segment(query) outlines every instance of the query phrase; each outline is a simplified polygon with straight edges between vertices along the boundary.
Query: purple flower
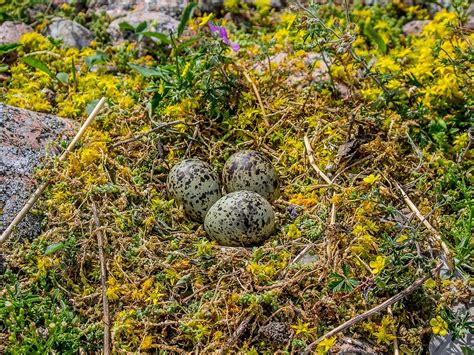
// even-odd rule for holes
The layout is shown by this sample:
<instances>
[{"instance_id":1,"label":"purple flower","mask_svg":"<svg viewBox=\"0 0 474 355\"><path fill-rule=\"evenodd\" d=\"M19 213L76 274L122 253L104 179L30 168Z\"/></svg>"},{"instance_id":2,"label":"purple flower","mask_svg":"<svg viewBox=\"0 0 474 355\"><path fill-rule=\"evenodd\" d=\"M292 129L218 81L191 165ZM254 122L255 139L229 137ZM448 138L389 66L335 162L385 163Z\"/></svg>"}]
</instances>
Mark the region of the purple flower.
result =
<instances>
[{"instance_id":1,"label":"purple flower","mask_svg":"<svg viewBox=\"0 0 474 355\"><path fill-rule=\"evenodd\" d=\"M214 25L210 20L208 23L208 25L211 31L211 32L215 33L213 32L217 32L219 31L219 27Z\"/></svg>"},{"instance_id":2,"label":"purple flower","mask_svg":"<svg viewBox=\"0 0 474 355\"><path fill-rule=\"evenodd\" d=\"M221 38L222 38L223 42L231 47L233 51L237 51L241 48L237 42L232 42L229 40L227 30L222 26L218 26L214 25L210 20L208 24L209 29L214 33L218 33Z\"/></svg>"},{"instance_id":3,"label":"purple flower","mask_svg":"<svg viewBox=\"0 0 474 355\"><path fill-rule=\"evenodd\" d=\"M286 210L290 217L290 220L293 221L297 218L298 214L297 207L292 205L293 206L288 206Z\"/></svg>"}]
</instances>

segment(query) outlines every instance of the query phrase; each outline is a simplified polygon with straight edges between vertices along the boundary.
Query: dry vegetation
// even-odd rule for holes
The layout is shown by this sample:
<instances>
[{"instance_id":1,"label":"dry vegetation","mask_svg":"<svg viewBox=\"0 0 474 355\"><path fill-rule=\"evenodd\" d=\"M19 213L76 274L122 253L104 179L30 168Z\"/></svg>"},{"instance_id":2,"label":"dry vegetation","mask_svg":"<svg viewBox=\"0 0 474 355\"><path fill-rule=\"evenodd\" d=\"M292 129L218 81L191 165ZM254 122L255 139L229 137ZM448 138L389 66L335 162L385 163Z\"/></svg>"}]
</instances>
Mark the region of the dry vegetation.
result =
<instances>
[{"instance_id":1,"label":"dry vegetation","mask_svg":"<svg viewBox=\"0 0 474 355\"><path fill-rule=\"evenodd\" d=\"M105 95L109 102L74 153L61 165L51 159L37 176L53 182L35 209L46 216L43 234L34 241L14 242L2 246L7 268L0 277L0 353L99 351L103 345L103 310L98 239L103 238L112 345L114 351L209 352L227 349L247 353L300 352L332 329L407 289L417 279L427 280L400 301L345 330L345 334L364 341L376 351L391 353L395 347L412 354L426 349L432 333L461 336L470 329L469 317L451 310L454 303L468 301L472 270L472 130L472 34L461 26L463 7L439 12L419 35L403 36L400 27L411 18L427 18L427 10L395 4L385 8L296 7L279 13L262 6L250 10L229 1L225 20L202 16L191 18L186 31L153 44L138 28L134 40L112 48L101 30L104 17L83 19L100 35L94 48L66 50L36 32L22 37L19 61L10 66L11 78L0 90L3 102L84 121L87 104ZM282 195L274 204L278 225L270 240L256 248L222 247L207 239L203 227L190 221L166 193L166 176L171 166L186 157L200 157L220 172L228 155L246 147L267 153L281 176ZM339 350L347 339L340 333L314 344L312 350L322 353ZM209 19L226 27L231 40L240 44L240 50L234 51L207 28ZM66 83L20 61L28 55L44 62L54 73L68 73ZM454 266L451 271L430 273L440 259ZM48 101L40 89L46 87L55 92L55 101ZM65 16L82 18L67 6L59 10Z\"/></svg>"}]
</instances>

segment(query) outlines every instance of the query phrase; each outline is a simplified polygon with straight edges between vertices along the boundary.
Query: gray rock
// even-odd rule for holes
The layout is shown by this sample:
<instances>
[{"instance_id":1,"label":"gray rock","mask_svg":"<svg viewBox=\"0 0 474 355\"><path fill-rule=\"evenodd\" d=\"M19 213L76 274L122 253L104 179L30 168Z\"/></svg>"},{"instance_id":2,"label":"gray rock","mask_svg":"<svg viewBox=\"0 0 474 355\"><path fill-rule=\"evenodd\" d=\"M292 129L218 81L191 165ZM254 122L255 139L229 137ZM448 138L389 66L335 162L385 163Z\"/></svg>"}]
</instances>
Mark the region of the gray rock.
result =
<instances>
[{"instance_id":1,"label":"gray rock","mask_svg":"<svg viewBox=\"0 0 474 355\"><path fill-rule=\"evenodd\" d=\"M189 1L183 0L101 0L92 0L88 3L89 9L100 9L107 12L111 16L124 16L127 12L132 11L140 12L155 11L163 13L174 17L178 17ZM202 11L218 11L224 7L224 0L197 0L199 7ZM270 6L277 8L285 7L286 1L282 0L270 0ZM249 4L255 3L255 0L245 0L244 2L251 3Z\"/></svg>"},{"instance_id":2,"label":"gray rock","mask_svg":"<svg viewBox=\"0 0 474 355\"><path fill-rule=\"evenodd\" d=\"M224 6L225 1L223 0L199 0L198 3L199 3L199 7L204 11L214 11L222 9ZM286 6L287 1L283 0L270 0L270 5L272 8L276 8L278 9L282 8ZM243 3L251 4L255 4L257 2L254 0L244 0Z\"/></svg>"},{"instance_id":3,"label":"gray rock","mask_svg":"<svg viewBox=\"0 0 474 355\"><path fill-rule=\"evenodd\" d=\"M144 21L152 25L154 31L166 33L170 31L175 31L179 23L176 19L162 12L154 11L139 11L137 12L132 12L123 17L117 19L110 23L108 30L107 30L111 38L112 42L116 44L122 42L127 36L119 27L120 23L126 22L133 26L136 26Z\"/></svg>"},{"instance_id":4,"label":"gray rock","mask_svg":"<svg viewBox=\"0 0 474 355\"><path fill-rule=\"evenodd\" d=\"M273 343L285 344L291 339L291 335L290 328L289 324L282 322L271 322L266 325L260 328L259 332L261 336Z\"/></svg>"},{"instance_id":5,"label":"gray rock","mask_svg":"<svg viewBox=\"0 0 474 355\"><path fill-rule=\"evenodd\" d=\"M45 35L48 35L56 39L59 39L63 41L63 47L73 47L79 49L89 46L91 42L94 38L94 35L86 28L78 23L68 19L58 18L54 18L45 30Z\"/></svg>"},{"instance_id":6,"label":"gray rock","mask_svg":"<svg viewBox=\"0 0 474 355\"><path fill-rule=\"evenodd\" d=\"M18 43L22 35L26 33L32 32L34 31L32 27L21 22L15 21L4 21L0 26L0 44Z\"/></svg>"},{"instance_id":7,"label":"gray rock","mask_svg":"<svg viewBox=\"0 0 474 355\"><path fill-rule=\"evenodd\" d=\"M429 355L461 355L465 354L462 349L474 349L474 344L473 337L470 333L463 338L453 341L451 336L452 335L448 334L444 337L438 336L433 336L430 342L429 347Z\"/></svg>"},{"instance_id":8,"label":"gray rock","mask_svg":"<svg viewBox=\"0 0 474 355\"><path fill-rule=\"evenodd\" d=\"M414 20L405 24L402 29L404 34L407 35L412 35L421 33L422 29L426 25L431 21L428 20Z\"/></svg>"},{"instance_id":9,"label":"gray rock","mask_svg":"<svg viewBox=\"0 0 474 355\"><path fill-rule=\"evenodd\" d=\"M53 115L38 113L5 105L0 103L0 234L4 231L26 202L35 186L33 178L34 170L38 167L40 160L48 154L53 154L52 150L48 147L50 142L71 132L75 126L73 122ZM32 238L38 235L41 230L41 218L30 213L18 226L15 235L17 239Z\"/></svg>"},{"instance_id":10,"label":"gray rock","mask_svg":"<svg viewBox=\"0 0 474 355\"><path fill-rule=\"evenodd\" d=\"M33 30L30 26L18 21L6 21L0 25L0 45L7 44L18 43L22 35L26 33L33 32ZM14 51L0 57L0 63L3 59L3 61L8 64L12 63L16 60L18 52Z\"/></svg>"}]
</instances>

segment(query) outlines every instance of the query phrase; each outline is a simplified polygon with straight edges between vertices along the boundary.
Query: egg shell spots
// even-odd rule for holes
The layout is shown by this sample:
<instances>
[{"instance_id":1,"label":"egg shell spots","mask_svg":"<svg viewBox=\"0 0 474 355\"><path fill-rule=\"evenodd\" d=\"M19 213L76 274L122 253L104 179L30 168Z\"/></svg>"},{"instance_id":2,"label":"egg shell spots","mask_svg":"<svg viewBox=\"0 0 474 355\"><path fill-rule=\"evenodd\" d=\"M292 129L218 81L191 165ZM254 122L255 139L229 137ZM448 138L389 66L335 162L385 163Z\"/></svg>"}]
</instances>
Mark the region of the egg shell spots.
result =
<instances>
[{"instance_id":1,"label":"egg shell spots","mask_svg":"<svg viewBox=\"0 0 474 355\"><path fill-rule=\"evenodd\" d=\"M198 159L186 159L174 166L168 175L167 182L168 189L173 198L183 205L185 211L192 219L202 222L204 219L208 210L221 196L221 189L218 176L212 169L210 165Z\"/></svg>"},{"instance_id":2,"label":"egg shell spots","mask_svg":"<svg viewBox=\"0 0 474 355\"><path fill-rule=\"evenodd\" d=\"M224 196L213 205L208 212L204 223L204 227L209 236L220 244L227 246L251 246L260 244L265 241L272 232L275 224L275 217L273 209L269 202L257 193L250 191L236 191Z\"/></svg>"},{"instance_id":3,"label":"egg shell spots","mask_svg":"<svg viewBox=\"0 0 474 355\"><path fill-rule=\"evenodd\" d=\"M251 150L243 150L234 154L228 159L223 168L222 179L225 189L228 193L241 190L254 191L270 201L279 197L279 185L278 176L270 160L264 154Z\"/></svg>"}]
</instances>

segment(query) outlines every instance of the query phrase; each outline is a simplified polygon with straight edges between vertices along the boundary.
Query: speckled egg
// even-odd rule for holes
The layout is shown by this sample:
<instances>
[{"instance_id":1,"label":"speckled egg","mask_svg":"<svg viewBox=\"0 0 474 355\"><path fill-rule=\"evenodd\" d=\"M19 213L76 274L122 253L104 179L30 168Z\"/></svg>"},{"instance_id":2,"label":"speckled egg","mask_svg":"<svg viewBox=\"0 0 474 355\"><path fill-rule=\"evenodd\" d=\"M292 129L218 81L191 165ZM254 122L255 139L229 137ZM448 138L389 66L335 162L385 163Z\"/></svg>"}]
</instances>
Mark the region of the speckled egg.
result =
<instances>
[{"instance_id":1,"label":"speckled egg","mask_svg":"<svg viewBox=\"0 0 474 355\"><path fill-rule=\"evenodd\" d=\"M275 217L273 209L269 202L260 195L251 191L236 191L224 196L215 203L209 210L205 218L204 227L209 236L220 244L227 246L251 246L260 244L273 232L275 221Z\"/></svg>"},{"instance_id":2,"label":"speckled egg","mask_svg":"<svg viewBox=\"0 0 474 355\"><path fill-rule=\"evenodd\" d=\"M227 161L224 166L222 175L222 179L226 192L232 192L242 190L252 191L257 193L269 200L277 199L279 195L279 183L277 174L270 160L263 154L259 152L251 150L243 150L232 155Z\"/></svg>"},{"instance_id":3,"label":"speckled egg","mask_svg":"<svg viewBox=\"0 0 474 355\"><path fill-rule=\"evenodd\" d=\"M221 189L218 176L212 169L210 165L198 159L187 159L182 161L173 167L168 175L167 182L168 190L175 200L182 204L186 213L193 219L197 221L203 221L209 209L221 196Z\"/></svg>"}]
</instances>

